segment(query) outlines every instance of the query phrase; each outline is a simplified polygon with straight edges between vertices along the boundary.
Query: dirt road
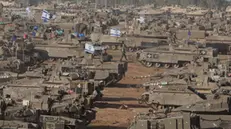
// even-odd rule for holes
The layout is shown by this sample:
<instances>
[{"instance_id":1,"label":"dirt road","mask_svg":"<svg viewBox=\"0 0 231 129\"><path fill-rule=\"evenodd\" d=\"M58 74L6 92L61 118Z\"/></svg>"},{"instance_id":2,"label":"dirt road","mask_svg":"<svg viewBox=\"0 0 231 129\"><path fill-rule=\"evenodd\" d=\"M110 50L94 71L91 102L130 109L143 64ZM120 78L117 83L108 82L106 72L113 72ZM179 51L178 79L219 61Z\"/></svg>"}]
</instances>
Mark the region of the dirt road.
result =
<instances>
[{"instance_id":1,"label":"dirt road","mask_svg":"<svg viewBox=\"0 0 231 129\"><path fill-rule=\"evenodd\" d=\"M153 68L146 68L138 64L133 63L129 63L128 66L128 71L125 78L119 82L120 83L113 86L108 87L103 91L104 95L102 102L96 102L97 112L98 110L95 122L94 120L89 127L89 129L126 129L129 125L130 122L138 112L144 111L148 108L147 106L138 104L137 99L143 92L143 88L136 88L136 84L141 84L146 81L144 80L135 80L130 77L135 76L140 76L149 74L157 72L157 70Z\"/></svg>"}]
</instances>

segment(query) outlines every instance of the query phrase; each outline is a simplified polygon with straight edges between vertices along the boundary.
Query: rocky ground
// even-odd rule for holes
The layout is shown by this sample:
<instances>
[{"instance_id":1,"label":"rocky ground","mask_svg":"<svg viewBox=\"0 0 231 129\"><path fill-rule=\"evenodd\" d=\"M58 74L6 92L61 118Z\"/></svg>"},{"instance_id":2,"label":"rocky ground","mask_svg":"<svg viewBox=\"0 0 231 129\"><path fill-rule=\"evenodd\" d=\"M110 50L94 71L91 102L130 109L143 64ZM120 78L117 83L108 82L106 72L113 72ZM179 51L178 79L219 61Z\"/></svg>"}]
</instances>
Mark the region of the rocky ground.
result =
<instances>
[{"instance_id":1,"label":"rocky ground","mask_svg":"<svg viewBox=\"0 0 231 129\"><path fill-rule=\"evenodd\" d=\"M137 88L137 84L141 84L146 80L136 80L132 79L132 76L140 76L150 74L156 72L157 72L157 70L153 68L146 68L137 63L129 63L128 66L128 71L125 78L119 82L119 84L105 88L104 92L103 90L104 95L103 99L101 102L97 102L96 105L97 109L97 113L96 120L92 122L92 123L89 127L89 129L126 129L129 125L130 121L132 121L135 115L139 112L146 111L147 107L148 106L138 104L137 98L143 93L143 89L141 88Z\"/></svg>"}]
</instances>

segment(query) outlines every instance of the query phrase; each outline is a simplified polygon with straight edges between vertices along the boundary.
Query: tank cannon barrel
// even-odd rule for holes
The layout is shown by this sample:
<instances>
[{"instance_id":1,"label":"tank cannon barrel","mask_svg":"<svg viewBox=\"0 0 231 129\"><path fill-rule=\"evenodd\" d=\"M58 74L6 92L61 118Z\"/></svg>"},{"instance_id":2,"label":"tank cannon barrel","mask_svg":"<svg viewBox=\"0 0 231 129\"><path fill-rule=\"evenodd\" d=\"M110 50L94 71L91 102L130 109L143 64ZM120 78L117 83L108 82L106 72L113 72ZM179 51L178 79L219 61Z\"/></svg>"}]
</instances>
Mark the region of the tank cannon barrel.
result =
<instances>
[{"instance_id":1,"label":"tank cannon barrel","mask_svg":"<svg viewBox=\"0 0 231 129\"><path fill-rule=\"evenodd\" d=\"M191 91L195 94L199 96L201 99L206 100L207 100L207 99L206 95L199 92L197 90L190 86L188 86L187 89Z\"/></svg>"}]
</instances>

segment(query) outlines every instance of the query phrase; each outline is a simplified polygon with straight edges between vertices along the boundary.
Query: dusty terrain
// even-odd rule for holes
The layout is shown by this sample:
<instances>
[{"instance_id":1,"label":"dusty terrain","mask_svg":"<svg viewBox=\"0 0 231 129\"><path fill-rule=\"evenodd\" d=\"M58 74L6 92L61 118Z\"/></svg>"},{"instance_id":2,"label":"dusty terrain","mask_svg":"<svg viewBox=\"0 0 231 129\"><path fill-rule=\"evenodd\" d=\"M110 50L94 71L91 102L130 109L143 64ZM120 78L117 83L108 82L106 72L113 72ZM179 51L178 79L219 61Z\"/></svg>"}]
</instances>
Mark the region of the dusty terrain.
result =
<instances>
[{"instance_id":1,"label":"dusty terrain","mask_svg":"<svg viewBox=\"0 0 231 129\"><path fill-rule=\"evenodd\" d=\"M125 78L117 84L114 86L107 87L103 92L104 96L102 101L96 103L97 109L97 113L96 120L93 121L89 127L89 129L126 129L129 125L130 122L138 112L144 111L148 108L147 106L138 104L137 99L143 92L143 88L137 88L137 84L141 84L146 80L136 80L132 79L132 76L138 76L150 74L156 72L157 70L153 68L146 68L137 63L129 63L128 66L128 71Z\"/></svg>"}]
</instances>

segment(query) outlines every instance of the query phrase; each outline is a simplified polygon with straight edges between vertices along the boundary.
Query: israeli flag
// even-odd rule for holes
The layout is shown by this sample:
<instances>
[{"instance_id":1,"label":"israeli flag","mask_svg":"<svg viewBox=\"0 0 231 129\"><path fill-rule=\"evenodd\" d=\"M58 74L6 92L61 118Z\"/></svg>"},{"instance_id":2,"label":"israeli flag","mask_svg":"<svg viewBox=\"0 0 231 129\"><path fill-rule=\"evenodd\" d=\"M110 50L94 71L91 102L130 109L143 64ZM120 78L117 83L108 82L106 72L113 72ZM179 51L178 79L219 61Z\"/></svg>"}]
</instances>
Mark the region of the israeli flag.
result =
<instances>
[{"instance_id":1,"label":"israeli flag","mask_svg":"<svg viewBox=\"0 0 231 129\"><path fill-rule=\"evenodd\" d=\"M117 29L110 29L110 34L111 36L120 37L121 35L121 31Z\"/></svg>"},{"instance_id":2,"label":"israeli flag","mask_svg":"<svg viewBox=\"0 0 231 129\"><path fill-rule=\"evenodd\" d=\"M27 13L29 14L31 11L29 7L27 7L26 10Z\"/></svg>"},{"instance_id":3,"label":"israeli flag","mask_svg":"<svg viewBox=\"0 0 231 129\"><path fill-rule=\"evenodd\" d=\"M48 21L50 18L50 13L48 11L44 10L43 10L41 19L42 17L43 20L44 21Z\"/></svg>"},{"instance_id":4,"label":"israeli flag","mask_svg":"<svg viewBox=\"0 0 231 129\"><path fill-rule=\"evenodd\" d=\"M94 54L95 50L94 46L92 44L86 43L85 46L85 52L87 52L93 54Z\"/></svg>"},{"instance_id":5,"label":"israeli flag","mask_svg":"<svg viewBox=\"0 0 231 129\"><path fill-rule=\"evenodd\" d=\"M140 23L145 23L145 21L144 17L139 17L141 18L137 19Z\"/></svg>"}]
</instances>

